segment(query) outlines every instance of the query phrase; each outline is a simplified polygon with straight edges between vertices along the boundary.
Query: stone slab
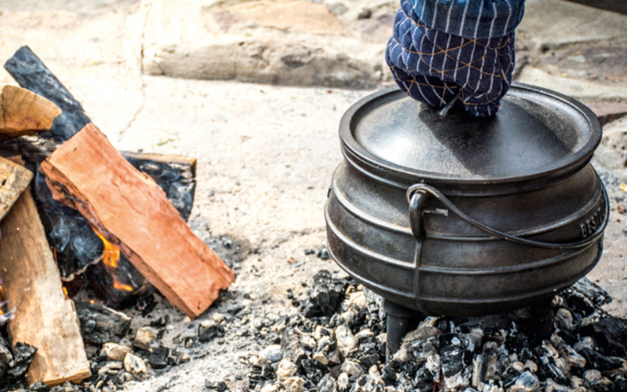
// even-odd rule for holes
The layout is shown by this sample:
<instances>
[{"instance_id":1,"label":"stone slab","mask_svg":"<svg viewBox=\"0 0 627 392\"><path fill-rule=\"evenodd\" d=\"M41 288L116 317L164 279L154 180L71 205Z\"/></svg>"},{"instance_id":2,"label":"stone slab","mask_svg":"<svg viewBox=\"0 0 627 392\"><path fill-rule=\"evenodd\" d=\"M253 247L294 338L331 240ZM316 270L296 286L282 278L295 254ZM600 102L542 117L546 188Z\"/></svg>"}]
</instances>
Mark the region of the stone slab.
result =
<instances>
[{"instance_id":1,"label":"stone slab","mask_svg":"<svg viewBox=\"0 0 627 392\"><path fill-rule=\"evenodd\" d=\"M259 1L233 0L229 1L205 0L191 3L181 0L147 0L141 4L148 10L143 49L143 70L148 74L200 79L238 80L248 82L307 86L311 85L358 88L370 88L379 84L389 74L383 60L384 48L389 38L397 5L393 1L355 0L348 2L309 2L301 0L267 0Z\"/></svg>"}]
</instances>

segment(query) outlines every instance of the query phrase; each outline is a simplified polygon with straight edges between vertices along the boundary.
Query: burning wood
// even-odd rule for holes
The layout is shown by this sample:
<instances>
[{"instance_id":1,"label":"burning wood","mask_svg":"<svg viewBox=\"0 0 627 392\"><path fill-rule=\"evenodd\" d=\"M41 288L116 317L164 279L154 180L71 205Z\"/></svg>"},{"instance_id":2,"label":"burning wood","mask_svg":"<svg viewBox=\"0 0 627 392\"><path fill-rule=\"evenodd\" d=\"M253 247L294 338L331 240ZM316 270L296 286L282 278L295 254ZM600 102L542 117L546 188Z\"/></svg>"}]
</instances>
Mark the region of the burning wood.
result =
<instances>
[{"instance_id":1,"label":"burning wood","mask_svg":"<svg viewBox=\"0 0 627 392\"><path fill-rule=\"evenodd\" d=\"M4 296L16 309L15 318L10 324L9 328L13 343L24 342L38 348L28 373L28 378L31 383L42 381L49 385L61 384L66 381L80 382L91 374L78 324L78 319L71 300L67 300L62 289L59 273L39 218L35 204L29 191L25 191L20 197L0 225L2 232L0 243L0 267L4 286L3 290Z\"/></svg>"},{"instance_id":2,"label":"burning wood","mask_svg":"<svg viewBox=\"0 0 627 392\"><path fill-rule=\"evenodd\" d=\"M102 133L92 124L88 124L85 128L65 143L40 165L40 170L45 176L54 198L79 211L110 241L116 244L142 274L174 305L191 318L195 318L207 309L217 297L220 291L226 289L235 278L234 274L218 256L192 232L169 201L163 191L147 176L139 172L117 152Z\"/></svg>"}]
</instances>

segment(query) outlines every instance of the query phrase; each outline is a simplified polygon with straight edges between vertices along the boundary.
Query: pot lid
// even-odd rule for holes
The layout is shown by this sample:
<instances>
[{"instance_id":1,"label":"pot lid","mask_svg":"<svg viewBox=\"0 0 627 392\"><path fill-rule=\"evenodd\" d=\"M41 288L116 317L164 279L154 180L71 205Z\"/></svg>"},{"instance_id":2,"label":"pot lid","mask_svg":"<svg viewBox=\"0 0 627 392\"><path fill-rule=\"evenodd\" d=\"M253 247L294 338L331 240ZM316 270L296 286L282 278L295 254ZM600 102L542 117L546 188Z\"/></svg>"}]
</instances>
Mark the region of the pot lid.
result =
<instances>
[{"instance_id":1,"label":"pot lid","mask_svg":"<svg viewBox=\"0 0 627 392\"><path fill-rule=\"evenodd\" d=\"M581 103L557 93L531 86L514 84L502 100L499 112L491 118L475 118L461 111L450 111L446 117L441 117L437 110L412 99L396 88L387 89L368 96L351 107L342 118L340 133L345 157L364 172L409 183L430 180L467 184L509 182L548 176L564 176L565 172L579 168L588 163L601 138L601 126L595 115Z\"/></svg>"}]
</instances>

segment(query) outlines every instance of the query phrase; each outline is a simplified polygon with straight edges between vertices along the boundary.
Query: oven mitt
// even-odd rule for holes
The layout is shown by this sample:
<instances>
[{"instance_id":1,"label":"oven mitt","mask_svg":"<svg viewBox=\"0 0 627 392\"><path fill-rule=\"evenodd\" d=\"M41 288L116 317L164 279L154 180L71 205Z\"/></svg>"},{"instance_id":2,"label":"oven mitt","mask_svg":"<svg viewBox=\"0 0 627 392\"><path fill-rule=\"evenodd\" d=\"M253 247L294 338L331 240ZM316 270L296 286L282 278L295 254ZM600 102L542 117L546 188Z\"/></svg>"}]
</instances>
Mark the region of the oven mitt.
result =
<instances>
[{"instance_id":1,"label":"oven mitt","mask_svg":"<svg viewBox=\"0 0 627 392\"><path fill-rule=\"evenodd\" d=\"M386 50L386 61L398 86L412 98L437 108L444 107L457 96L458 102L469 113L478 117L491 116L497 112L500 101L510 86L515 63L514 44L514 29L520 23L524 9L524 0L401 0L401 7L396 15L393 33Z\"/></svg>"}]
</instances>

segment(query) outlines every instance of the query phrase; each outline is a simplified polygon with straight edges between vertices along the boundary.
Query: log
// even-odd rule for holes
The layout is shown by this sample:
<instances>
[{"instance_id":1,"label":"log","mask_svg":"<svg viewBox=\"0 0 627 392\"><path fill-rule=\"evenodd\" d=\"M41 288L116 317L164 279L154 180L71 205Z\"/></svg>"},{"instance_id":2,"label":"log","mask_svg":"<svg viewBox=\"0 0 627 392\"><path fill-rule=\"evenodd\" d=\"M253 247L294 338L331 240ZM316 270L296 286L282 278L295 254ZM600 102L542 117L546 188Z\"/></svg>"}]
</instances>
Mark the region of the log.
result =
<instances>
[{"instance_id":1,"label":"log","mask_svg":"<svg viewBox=\"0 0 627 392\"><path fill-rule=\"evenodd\" d=\"M54 119L61 114L61 110L54 104L48 100L28 90L21 88L7 85L3 87L0 96L0 138L11 138L26 135L30 135L38 131L48 130L52 127Z\"/></svg>"},{"instance_id":2,"label":"log","mask_svg":"<svg viewBox=\"0 0 627 392\"><path fill-rule=\"evenodd\" d=\"M43 382L50 386L62 384L67 381L79 382L91 375L90 369L79 328L78 318L72 301L65 297L58 270L51 251L33 199L28 189L20 197L0 225L2 236L0 240L0 276L3 282L3 293L5 298L15 310L15 319L9 323L9 331L14 344L22 342L38 348L27 374L28 383Z\"/></svg>"},{"instance_id":3,"label":"log","mask_svg":"<svg viewBox=\"0 0 627 392\"><path fill-rule=\"evenodd\" d=\"M58 141L65 141L82 129L90 120L85 114L82 106L69 92L37 56L31 50L28 46L23 46L3 66L20 86L48 99L55 104L62 110L62 114L56 118L50 131L53 138Z\"/></svg>"},{"instance_id":4,"label":"log","mask_svg":"<svg viewBox=\"0 0 627 392\"><path fill-rule=\"evenodd\" d=\"M207 245L194 234L154 181L134 168L110 143L94 124L89 124L65 143L40 165L40 170L45 176L54 198L79 211L109 241L119 246L122 252L141 273L147 279L175 306L191 318L197 317L211 305L221 290L225 290L235 279L235 274Z\"/></svg>"},{"instance_id":5,"label":"log","mask_svg":"<svg viewBox=\"0 0 627 392\"><path fill-rule=\"evenodd\" d=\"M34 174L22 166L0 156L0 219L1 221L28 186Z\"/></svg>"}]
</instances>

